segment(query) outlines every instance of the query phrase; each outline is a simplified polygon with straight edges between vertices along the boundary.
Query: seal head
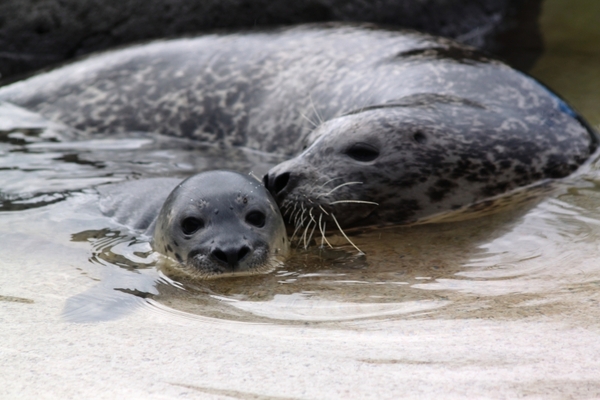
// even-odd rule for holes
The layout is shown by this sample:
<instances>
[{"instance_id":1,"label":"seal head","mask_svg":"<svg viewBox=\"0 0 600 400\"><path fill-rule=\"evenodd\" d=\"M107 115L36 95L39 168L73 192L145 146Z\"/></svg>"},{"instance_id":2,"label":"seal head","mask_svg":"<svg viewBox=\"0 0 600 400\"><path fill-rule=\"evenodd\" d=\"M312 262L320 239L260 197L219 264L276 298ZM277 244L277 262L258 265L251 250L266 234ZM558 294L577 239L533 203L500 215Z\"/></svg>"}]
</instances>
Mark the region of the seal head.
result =
<instances>
[{"instance_id":1,"label":"seal head","mask_svg":"<svg viewBox=\"0 0 600 400\"><path fill-rule=\"evenodd\" d=\"M289 245L282 217L270 195L260 182L250 177L227 171L211 171L192 176L181 183L170 193L162 207L155 223L152 243L155 250L164 254L176 262L176 268L191 276L204 278L216 275L239 273L251 274L269 271L276 267L288 253Z\"/></svg>"},{"instance_id":2,"label":"seal head","mask_svg":"<svg viewBox=\"0 0 600 400\"><path fill-rule=\"evenodd\" d=\"M308 137L309 147L298 156L276 166L265 176L264 181L292 226L305 225L311 221L321 221L319 228L326 222L331 229L337 224L344 228L412 223L478 203L514 190L572 174L589 156L593 141L582 125L569 115L559 110L545 114L545 132L540 134L539 121L528 114L526 110L489 107L473 100L447 95L424 93L377 106L367 107L324 122Z\"/></svg>"}]
</instances>

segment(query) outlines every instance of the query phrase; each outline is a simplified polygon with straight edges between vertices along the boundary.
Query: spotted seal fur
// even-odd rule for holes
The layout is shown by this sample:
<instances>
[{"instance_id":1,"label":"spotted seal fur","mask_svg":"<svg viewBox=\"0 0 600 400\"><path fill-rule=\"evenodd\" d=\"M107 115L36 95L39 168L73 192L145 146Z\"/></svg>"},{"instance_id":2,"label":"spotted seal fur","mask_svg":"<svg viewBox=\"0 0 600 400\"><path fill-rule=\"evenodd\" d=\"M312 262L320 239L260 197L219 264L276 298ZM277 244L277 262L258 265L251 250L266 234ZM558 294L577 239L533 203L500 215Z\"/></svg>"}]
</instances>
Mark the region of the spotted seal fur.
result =
<instances>
[{"instance_id":1,"label":"spotted seal fur","mask_svg":"<svg viewBox=\"0 0 600 400\"><path fill-rule=\"evenodd\" d=\"M260 182L252 177L229 171L209 171L192 176L182 182L176 179L166 178L142 179L99 189L102 196L101 210L121 223L142 231L152 238L153 249L169 258L177 271L189 276L203 278L233 274L251 274L270 271L282 262L288 253L289 245L282 217L269 193Z\"/></svg>"},{"instance_id":2,"label":"spotted seal fur","mask_svg":"<svg viewBox=\"0 0 600 400\"><path fill-rule=\"evenodd\" d=\"M409 31L388 30L369 25L316 24L259 32L219 34L149 43L97 55L0 89L0 100L9 101L84 132L150 131L288 155L291 159L273 168L264 180L291 223L325 221L345 227L412 223L443 212L459 209L514 190L571 174L593 154L598 142L586 123L567 104L534 79L480 53L449 40Z\"/></svg>"}]
</instances>

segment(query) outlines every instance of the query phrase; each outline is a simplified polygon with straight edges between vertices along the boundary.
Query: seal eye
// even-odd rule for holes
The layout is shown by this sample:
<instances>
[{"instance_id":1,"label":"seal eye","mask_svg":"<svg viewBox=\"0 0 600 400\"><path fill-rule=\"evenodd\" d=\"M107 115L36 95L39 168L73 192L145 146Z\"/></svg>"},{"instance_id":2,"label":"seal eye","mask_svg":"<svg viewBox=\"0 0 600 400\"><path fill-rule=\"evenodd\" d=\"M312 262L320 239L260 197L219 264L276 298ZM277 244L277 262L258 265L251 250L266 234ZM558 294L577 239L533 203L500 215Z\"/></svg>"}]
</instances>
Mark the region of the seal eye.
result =
<instances>
[{"instance_id":1,"label":"seal eye","mask_svg":"<svg viewBox=\"0 0 600 400\"><path fill-rule=\"evenodd\" d=\"M376 147L366 143L359 142L354 144L345 151L345 154L357 161L363 162L367 162L375 160L379 156L380 152Z\"/></svg>"},{"instance_id":2,"label":"seal eye","mask_svg":"<svg viewBox=\"0 0 600 400\"><path fill-rule=\"evenodd\" d=\"M181 228L184 234L186 235L190 235L196 232L200 229L204 227L204 220L193 217L186 217L181 223Z\"/></svg>"},{"instance_id":3,"label":"seal eye","mask_svg":"<svg viewBox=\"0 0 600 400\"><path fill-rule=\"evenodd\" d=\"M246 215L246 219L245 219L248 224L261 228L265 225L266 219L266 217L264 213L259 211L251 211Z\"/></svg>"}]
</instances>

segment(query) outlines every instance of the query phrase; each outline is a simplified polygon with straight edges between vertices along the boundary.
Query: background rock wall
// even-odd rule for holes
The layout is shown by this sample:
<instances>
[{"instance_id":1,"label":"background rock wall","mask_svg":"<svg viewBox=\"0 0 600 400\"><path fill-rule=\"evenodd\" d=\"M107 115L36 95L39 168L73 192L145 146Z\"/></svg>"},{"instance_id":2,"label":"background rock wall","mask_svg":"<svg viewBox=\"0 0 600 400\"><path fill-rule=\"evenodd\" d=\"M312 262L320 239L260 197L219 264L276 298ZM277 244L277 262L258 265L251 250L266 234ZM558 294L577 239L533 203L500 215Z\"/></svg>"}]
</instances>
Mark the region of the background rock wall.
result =
<instances>
[{"instance_id":1,"label":"background rock wall","mask_svg":"<svg viewBox=\"0 0 600 400\"><path fill-rule=\"evenodd\" d=\"M94 51L160 37L171 37L223 28L246 28L323 21L366 21L416 29L453 38L507 58L521 60L516 66L527 69L541 50L541 41L537 24L541 0L276 0L1 0L0 5L0 72L2 78L15 76ZM531 60L512 56L516 49L525 49Z\"/></svg>"}]
</instances>

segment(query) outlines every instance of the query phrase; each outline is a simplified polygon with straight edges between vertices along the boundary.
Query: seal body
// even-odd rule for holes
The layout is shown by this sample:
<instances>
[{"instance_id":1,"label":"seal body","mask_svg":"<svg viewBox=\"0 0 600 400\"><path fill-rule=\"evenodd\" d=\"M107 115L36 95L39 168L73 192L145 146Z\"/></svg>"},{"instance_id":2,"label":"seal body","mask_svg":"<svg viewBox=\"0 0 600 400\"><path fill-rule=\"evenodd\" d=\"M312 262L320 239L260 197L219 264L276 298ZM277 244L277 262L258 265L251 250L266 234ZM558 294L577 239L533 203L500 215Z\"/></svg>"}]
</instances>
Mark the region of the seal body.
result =
<instances>
[{"instance_id":1,"label":"seal body","mask_svg":"<svg viewBox=\"0 0 600 400\"><path fill-rule=\"evenodd\" d=\"M103 199L100 206L104 213L135 229L144 230L151 237L154 250L167 256L179 271L191 276L203 278L219 275L235 273L251 274L270 271L280 264L287 255L289 247L284 224L279 210L268 192L260 182L251 177L228 171L211 171L195 175L181 182L161 178L136 181L106 189L100 189Z\"/></svg>"},{"instance_id":2,"label":"seal body","mask_svg":"<svg viewBox=\"0 0 600 400\"><path fill-rule=\"evenodd\" d=\"M439 213L459 209L522 187L569 175L590 157L596 147L596 138L580 117L558 97L530 77L453 41L413 32L380 29L371 25L304 25L273 31L207 35L201 37L157 42L104 53L0 89L0 100L10 101L84 132L152 131L284 154L292 159L271 169L264 181L293 224L320 219L345 227L411 223Z\"/></svg>"}]
</instances>

